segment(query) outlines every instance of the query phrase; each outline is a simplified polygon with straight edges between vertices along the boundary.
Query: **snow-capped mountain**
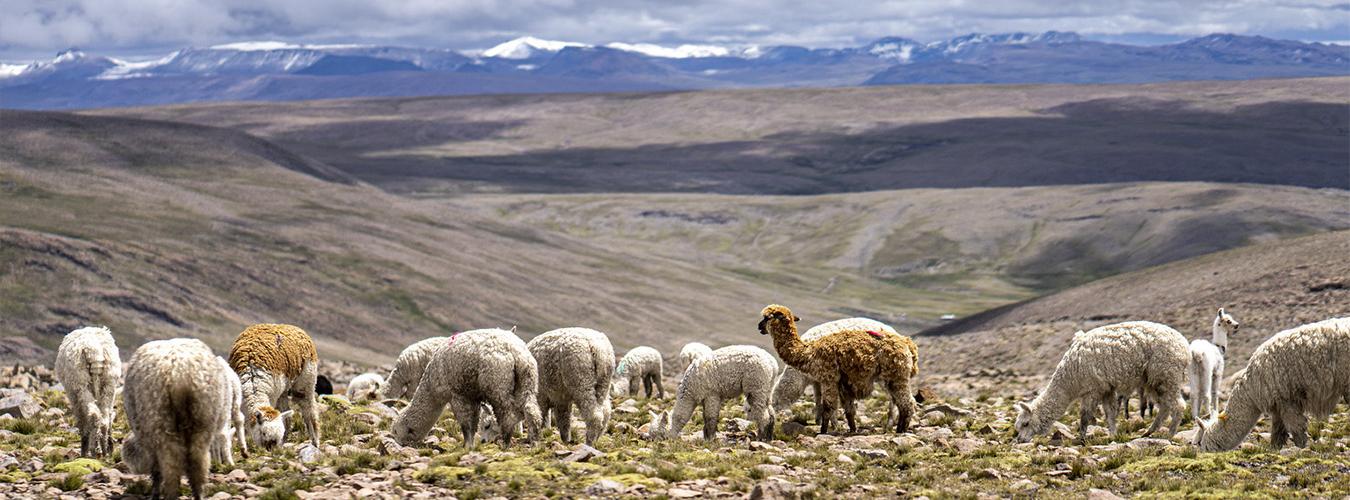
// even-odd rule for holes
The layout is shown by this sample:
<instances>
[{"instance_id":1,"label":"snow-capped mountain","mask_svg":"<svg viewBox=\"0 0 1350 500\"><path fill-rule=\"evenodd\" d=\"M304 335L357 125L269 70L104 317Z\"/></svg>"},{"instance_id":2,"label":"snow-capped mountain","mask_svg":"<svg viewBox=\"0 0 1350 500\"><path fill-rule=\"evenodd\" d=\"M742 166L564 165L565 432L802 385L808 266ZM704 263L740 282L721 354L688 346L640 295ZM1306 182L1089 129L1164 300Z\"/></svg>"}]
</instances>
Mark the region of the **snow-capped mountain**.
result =
<instances>
[{"instance_id":1,"label":"snow-capped mountain","mask_svg":"<svg viewBox=\"0 0 1350 500\"><path fill-rule=\"evenodd\" d=\"M599 45L522 36L479 52L465 53L447 49L346 44L311 45L274 41L239 42L202 48L190 47L145 60L121 60L68 49L49 61L26 64L0 64L0 107L61 108L216 100L281 99L500 92L659 90L757 86L825 86L921 83L1093 83L1350 75L1350 47L1247 36L1215 34L1169 45L1135 46L1086 40L1077 34L1051 31L1042 33L972 34L927 43L901 37L885 37L857 47L817 48L794 46L728 46L692 43L677 45L619 42Z\"/></svg>"}]
</instances>

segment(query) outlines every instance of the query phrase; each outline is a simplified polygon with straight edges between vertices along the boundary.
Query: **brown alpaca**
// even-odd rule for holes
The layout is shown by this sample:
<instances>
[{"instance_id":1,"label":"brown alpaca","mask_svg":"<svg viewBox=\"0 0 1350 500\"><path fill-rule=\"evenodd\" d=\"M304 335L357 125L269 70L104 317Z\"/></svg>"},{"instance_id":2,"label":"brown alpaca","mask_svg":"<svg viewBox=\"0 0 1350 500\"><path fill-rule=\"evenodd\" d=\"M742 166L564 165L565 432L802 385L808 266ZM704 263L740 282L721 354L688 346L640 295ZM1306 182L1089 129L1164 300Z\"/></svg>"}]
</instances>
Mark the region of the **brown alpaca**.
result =
<instances>
[{"instance_id":1,"label":"brown alpaca","mask_svg":"<svg viewBox=\"0 0 1350 500\"><path fill-rule=\"evenodd\" d=\"M850 432L857 432L855 400L870 396L874 382L879 376L898 411L896 432L906 432L916 404L910 394L909 379L916 371L916 359L917 349L899 335L886 335L861 330L837 332L808 344L801 341L798 335L796 324L799 320L786 306L770 305L763 309L759 329L762 334L772 335L775 348L783 361L813 378L820 385L820 415L832 415L835 408L843 407ZM828 433L832 418L823 418L820 423L822 433Z\"/></svg>"}]
</instances>

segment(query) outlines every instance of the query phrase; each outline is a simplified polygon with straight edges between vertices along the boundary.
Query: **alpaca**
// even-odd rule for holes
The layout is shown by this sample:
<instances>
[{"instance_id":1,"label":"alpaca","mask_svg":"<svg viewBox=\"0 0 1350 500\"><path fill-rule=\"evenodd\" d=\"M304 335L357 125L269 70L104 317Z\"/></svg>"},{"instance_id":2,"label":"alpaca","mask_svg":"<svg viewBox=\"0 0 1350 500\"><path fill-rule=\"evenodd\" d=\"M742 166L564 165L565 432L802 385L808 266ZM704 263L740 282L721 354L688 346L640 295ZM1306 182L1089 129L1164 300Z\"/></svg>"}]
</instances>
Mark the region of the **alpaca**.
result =
<instances>
[{"instance_id":1,"label":"alpaca","mask_svg":"<svg viewBox=\"0 0 1350 500\"><path fill-rule=\"evenodd\" d=\"M193 339L173 339L148 342L136 350L129 363L123 398L130 431L123 445L123 459L134 473L151 474L151 497L167 496L177 498L181 478L186 473L194 498L201 498L209 470L211 446L229 420L228 411L229 382L214 353L201 341Z\"/></svg>"},{"instance_id":2,"label":"alpaca","mask_svg":"<svg viewBox=\"0 0 1350 500\"><path fill-rule=\"evenodd\" d=\"M585 443L592 446L603 433L611 416L611 399L608 394L611 375L614 371L614 350L606 335L600 331L584 328L563 328L544 333L531 340L526 347L537 362L539 377L538 402L542 416L551 413L563 441L570 442L572 405L576 405L586 424Z\"/></svg>"},{"instance_id":3,"label":"alpaca","mask_svg":"<svg viewBox=\"0 0 1350 500\"><path fill-rule=\"evenodd\" d=\"M1159 410L1145 436L1155 433L1165 420L1171 417L1168 436L1174 434L1184 412L1182 390L1191 353L1183 335L1171 328L1157 323L1140 321L1107 325L1084 332L1078 332L1057 366L1049 383L1032 402L1017 402L1018 415L1015 424L1018 441L1026 442L1048 430L1056 419L1065 412L1071 403L1081 399L1080 428L1080 442L1086 442L1087 427L1093 423L1097 407L1104 405L1109 432L1114 435L1116 431L1116 407L1114 400L1119 391L1128 391L1142 387L1147 397L1158 402Z\"/></svg>"},{"instance_id":4,"label":"alpaca","mask_svg":"<svg viewBox=\"0 0 1350 500\"><path fill-rule=\"evenodd\" d=\"M800 335L802 342L810 343L839 331L858 330L898 335L911 351L914 360L911 378L918 375L918 348L909 337L902 336L891 326L871 318L854 317L836 320L816 325ZM775 384L773 399L775 412L786 411L805 391L806 387L811 386L813 390L817 424L824 417L821 412L820 397L820 390L816 383L799 370L788 366L780 374ZM894 425L895 405L889 405L886 420L888 428ZM836 416L832 413L828 418L832 419Z\"/></svg>"},{"instance_id":5,"label":"alpaca","mask_svg":"<svg viewBox=\"0 0 1350 500\"><path fill-rule=\"evenodd\" d=\"M875 379L880 378L898 411L895 430L903 434L907 429L916 404L909 390L910 378L915 371L915 354L899 336L872 331L848 330L835 333L808 344L798 338L796 325L799 320L787 307L775 304L765 307L761 312L760 331L762 335L771 335L776 350L785 363L802 371L818 383L821 391L820 415L831 416L835 408L843 407L850 432L857 432L855 401L871 394ZM820 423L821 433L829 433L832 418L824 418Z\"/></svg>"},{"instance_id":6,"label":"alpaca","mask_svg":"<svg viewBox=\"0 0 1350 500\"><path fill-rule=\"evenodd\" d=\"M437 349L446 344L448 337L431 337L412 344L402 351L396 361L393 369L388 376L381 397L389 399L411 399L417 389L425 369Z\"/></svg>"},{"instance_id":7,"label":"alpaca","mask_svg":"<svg viewBox=\"0 0 1350 500\"><path fill-rule=\"evenodd\" d=\"M678 356L678 365L676 370L682 374L694 360L712 353L712 349L705 344L698 342L689 342L681 350Z\"/></svg>"},{"instance_id":8,"label":"alpaca","mask_svg":"<svg viewBox=\"0 0 1350 500\"><path fill-rule=\"evenodd\" d=\"M375 400L379 398L385 384L385 379L381 375L374 373L364 373L352 379L348 384L345 393L348 400L352 402L362 402Z\"/></svg>"},{"instance_id":9,"label":"alpaca","mask_svg":"<svg viewBox=\"0 0 1350 500\"><path fill-rule=\"evenodd\" d=\"M529 442L535 442L542 422L537 399L539 366L523 341L510 331L498 329L483 329L460 332L446 339L445 346L436 350L411 401L391 426L395 439L406 447L421 442L429 432L448 403L460 427L465 447L476 448L480 411L483 404L487 403L501 426L501 446L508 446L515 428L523 419Z\"/></svg>"},{"instance_id":10,"label":"alpaca","mask_svg":"<svg viewBox=\"0 0 1350 500\"><path fill-rule=\"evenodd\" d=\"M227 389L224 405L228 418L213 441L211 447L212 460L232 467L235 464L231 448L233 442L237 440L243 457L248 458L245 422L242 411L242 382L224 358L216 356L216 361L219 369L224 373Z\"/></svg>"},{"instance_id":11,"label":"alpaca","mask_svg":"<svg viewBox=\"0 0 1350 500\"><path fill-rule=\"evenodd\" d=\"M638 392L638 384L640 380L645 390L645 397L651 398L654 385L659 399L664 399L665 395L662 383L663 371L663 360L660 352L654 348L646 346L640 346L634 348L624 355L620 361L614 373L611 394L616 397L621 396L626 393L630 396L636 396Z\"/></svg>"},{"instance_id":12,"label":"alpaca","mask_svg":"<svg viewBox=\"0 0 1350 500\"><path fill-rule=\"evenodd\" d=\"M254 443L270 449L279 445L284 441L286 422L293 411L280 412L275 407L286 395L299 406L311 445L319 446L319 433L315 395L318 363L317 351L308 334L298 327L279 324L258 324L247 328L236 338L229 355L229 364L240 377L243 386L245 414L250 437Z\"/></svg>"},{"instance_id":13,"label":"alpaca","mask_svg":"<svg viewBox=\"0 0 1350 500\"><path fill-rule=\"evenodd\" d=\"M55 367L56 376L63 386L71 410L75 417L81 438L81 455L88 457L102 457L112 452L113 444L111 432L115 413L114 404L117 390L122 378L122 365L117 348L109 330L105 327L86 327L72 331L64 337L58 349Z\"/></svg>"},{"instance_id":14,"label":"alpaca","mask_svg":"<svg viewBox=\"0 0 1350 500\"><path fill-rule=\"evenodd\" d=\"M1192 418L1197 422L1201 420L1201 412L1209 408L1211 416L1218 415L1220 382L1222 381L1225 365L1225 356L1228 343L1228 336L1236 334L1240 324L1221 307L1212 325L1212 340L1196 339L1190 345L1192 360L1189 372L1192 403Z\"/></svg>"},{"instance_id":15,"label":"alpaca","mask_svg":"<svg viewBox=\"0 0 1350 500\"><path fill-rule=\"evenodd\" d=\"M686 369L678 388L676 401L672 410L661 413L652 413L653 419L650 433L652 437L669 438L677 437L698 405L703 407L704 439L711 440L715 437L723 401L745 395L745 414L756 426L758 439L765 441L772 439L775 418L769 406L778 363L771 354L760 348L752 346L729 346L714 351L709 355L698 358Z\"/></svg>"},{"instance_id":16,"label":"alpaca","mask_svg":"<svg viewBox=\"0 0 1350 500\"><path fill-rule=\"evenodd\" d=\"M1235 449L1249 433L1263 413L1272 417L1271 447L1281 449L1291 436L1297 447L1307 447L1307 415L1325 419L1342 399L1350 402L1350 318L1335 318L1279 332L1261 344L1252 355L1246 367L1235 381L1224 413L1207 421L1198 421L1198 430L1193 441L1202 451L1217 451Z\"/></svg>"}]
</instances>

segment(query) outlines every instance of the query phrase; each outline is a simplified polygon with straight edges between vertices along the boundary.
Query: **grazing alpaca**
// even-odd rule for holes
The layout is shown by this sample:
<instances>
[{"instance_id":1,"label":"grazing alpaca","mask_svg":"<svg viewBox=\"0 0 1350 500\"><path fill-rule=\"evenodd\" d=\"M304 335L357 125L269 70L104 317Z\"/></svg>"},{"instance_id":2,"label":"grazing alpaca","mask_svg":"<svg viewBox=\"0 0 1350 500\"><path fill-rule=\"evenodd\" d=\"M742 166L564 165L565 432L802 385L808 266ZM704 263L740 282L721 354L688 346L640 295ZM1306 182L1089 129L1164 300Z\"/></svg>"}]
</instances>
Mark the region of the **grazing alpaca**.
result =
<instances>
[{"instance_id":1,"label":"grazing alpaca","mask_svg":"<svg viewBox=\"0 0 1350 500\"><path fill-rule=\"evenodd\" d=\"M1192 418L1198 422L1202 411L1210 410L1211 416L1217 416L1219 409L1219 388L1225 368L1225 356L1228 343L1228 336L1236 333L1240 325L1233 317L1220 308L1212 326L1212 340L1197 339L1191 342L1190 347L1192 358L1190 369L1190 383L1192 403Z\"/></svg>"},{"instance_id":2,"label":"grazing alpaca","mask_svg":"<svg viewBox=\"0 0 1350 500\"><path fill-rule=\"evenodd\" d=\"M841 331L807 344L798 337L796 322L800 320L786 307L777 304L764 307L759 327L761 334L772 336L775 349L786 364L800 370L818 383L821 390L821 415L832 415L833 410L842 406L851 433L857 430L855 401L871 394L875 380L879 377L898 410L896 432L906 432L916 404L910 393L909 382L914 370L914 354L900 336L860 330ZM824 418L820 423L822 433L828 433L833 419Z\"/></svg>"},{"instance_id":3,"label":"grazing alpaca","mask_svg":"<svg viewBox=\"0 0 1350 500\"><path fill-rule=\"evenodd\" d=\"M1096 409L1105 403L1112 402L1118 392L1142 388L1149 399L1159 402L1159 411L1145 437L1158 430L1165 419L1171 418L1168 436L1174 435L1184 413L1182 390L1190 360L1189 348L1184 337L1174 329L1158 323L1140 321L1107 325L1084 332L1077 332L1070 346L1057 365L1049 383L1032 402L1016 404L1018 413L1015 425L1018 442L1028 442L1035 436L1046 432L1074 401L1081 400L1080 427L1080 442L1086 442L1087 427L1095 420ZM1109 432L1115 435L1117 406L1105 404Z\"/></svg>"},{"instance_id":4,"label":"grazing alpaca","mask_svg":"<svg viewBox=\"0 0 1350 500\"><path fill-rule=\"evenodd\" d=\"M1307 447L1307 416L1327 417L1341 400L1350 401L1350 318L1338 318L1305 325L1278 333L1260 345L1252 355L1248 364L1235 381L1224 414L1208 421L1199 421L1194 443L1203 451L1217 451L1235 449L1248 434L1264 413L1272 417L1271 446L1279 450L1291 436L1296 446Z\"/></svg>"},{"instance_id":5,"label":"grazing alpaca","mask_svg":"<svg viewBox=\"0 0 1350 500\"><path fill-rule=\"evenodd\" d=\"M109 330L105 327L85 327L71 332L64 337L58 350L55 368L57 377L64 387L70 410L75 417L81 438L81 455L88 457L102 457L112 453L113 441L111 431L115 415L114 403L117 390L122 381L122 365L117 348Z\"/></svg>"},{"instance_id":6,"label":"grazing alpaca","mask_svg":"<svg viewBox=\"0 0 1350 500\"><path fill-rule=\"evenodd\" d=\"M240 377L243 390L244 413L251 441L265 448L274 448L284 441L286 423L292 413L278 411L275 406L287 397L299 407L311 444L318 446L320 439L317 420L316 395L318 359L316 349L309 335L296 326L280 324L257 324L249 327L239 334L232 347L228 359L230 365Z\"/></svg>"}]
</instances>

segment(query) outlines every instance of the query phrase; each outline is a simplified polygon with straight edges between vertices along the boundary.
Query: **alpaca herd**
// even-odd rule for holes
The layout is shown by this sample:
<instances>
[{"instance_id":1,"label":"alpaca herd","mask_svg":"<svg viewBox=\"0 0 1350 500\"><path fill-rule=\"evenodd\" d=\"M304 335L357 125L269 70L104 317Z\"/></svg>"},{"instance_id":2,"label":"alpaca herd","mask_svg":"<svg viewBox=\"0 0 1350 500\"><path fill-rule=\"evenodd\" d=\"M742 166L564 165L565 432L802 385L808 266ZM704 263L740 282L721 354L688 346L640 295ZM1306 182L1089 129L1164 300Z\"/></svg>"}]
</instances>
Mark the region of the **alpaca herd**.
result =
<instances>
[{"instance_id":1,"label":"alpaca herd","mask_svg":"<svg viewBox=\"0 0 1350 500\"><path fill-rule=\"evenodd\" d=\"M198 339L148 341L133 353L124 371L111 331L102 327L80 328L67 335L58 350L55 368L80 433L82 456L105 457L113 453L114 400L120 384L129 431L122 443L122 458L132 472L151 475L152 495L176 496L181 477L186 475L194 496L200 498L211 461L233 466L233 446L247 459L249 445L268 450L283 443L295 405L311 445L320 444L315 388L319 357L313 341L300 327L259 323L240 332L225 361ZM1158 407L1146 436L1166 426L1167 436L1175 435L1184 415L1183 387L1189 382L1196 433L1192 443L1204 452L1236 448L1264 414L1272 418L1271 444L1278 449L1289 439L1306 447L1308 417L1324 418L1343 400L1350 401L1350 318L1331 319L1280 332L1261 344L1234 383L1225 412L1219 412L1218 388L1229 338L1238 332L1239 322L1220 308L1209 339L1187 343L1182 333L1162 324L1142 321L1111 324L1076 333L1046 385L1032 401L1015 403L1014 439L1024 442L1047 432L1075 402L1079 402L1081 443L1101 407L1110 433L1115 435L1120 396L1136 393ZM349 382L346 394L351 401L407 400L389 429L395 441L406 446L420 446L448 404L466 447L475 447L481 434L506 446L522 430L528 443L538 442L541 429L551 421L563 441L572 443L572 407L585 425L584 442L592 446L609 429L613 397L638 396L639 388L658 405L665 401L662 356L654 347L638 346L618 359L607 335L588 328L563 328L540 334L526 343L515 331L490 328L421 340L402 351L388 376L366 373ZM843 410L849 432L859 432L857 402L870 396L878 384L889 398L885 429L905 433L919 405L911 391L920 366L918 345L886 324L863 317L829 322L798 335L799 319L786 306L770 305L761 310L758 331L771 338L778 357L757 346L737 345L714 349L694 341L675 358L682 372L670 409L653 411L647 439L678 439L698 408L702 407L704 440L715 440L723 404L744 397L745 413L758 440L772 439L778 413L790 407L810 385L816 398L816 421L822 434L832 431L836 410Z\"/></svg>"}]
</instances>

